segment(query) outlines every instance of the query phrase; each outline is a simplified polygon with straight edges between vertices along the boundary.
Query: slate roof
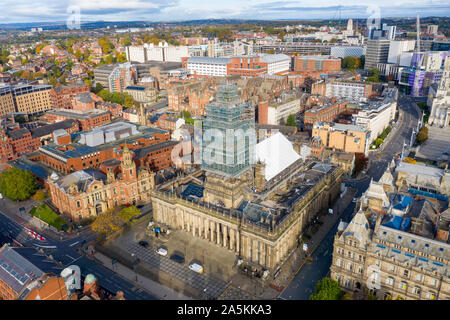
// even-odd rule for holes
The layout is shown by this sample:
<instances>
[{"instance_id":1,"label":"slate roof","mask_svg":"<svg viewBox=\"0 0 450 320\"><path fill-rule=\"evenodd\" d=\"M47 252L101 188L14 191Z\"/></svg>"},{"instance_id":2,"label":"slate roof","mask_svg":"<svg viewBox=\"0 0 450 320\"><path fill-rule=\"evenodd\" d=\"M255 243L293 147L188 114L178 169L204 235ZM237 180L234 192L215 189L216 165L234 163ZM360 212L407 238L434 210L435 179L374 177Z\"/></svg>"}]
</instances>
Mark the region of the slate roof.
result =
<instances>
[{"instance_id":1,"label":"slate roof","mask_svg":"<svg viewBox=\"0 0 450 320\"><path fill-rule=\"evenodd\" d=\"M36 128L30 130L33 138L45 136L50 134L54 131L60 129L68 129L72 127L77 124L76 120L71 119L67 119L56 123Z\"/></svg>"}]
</instances>

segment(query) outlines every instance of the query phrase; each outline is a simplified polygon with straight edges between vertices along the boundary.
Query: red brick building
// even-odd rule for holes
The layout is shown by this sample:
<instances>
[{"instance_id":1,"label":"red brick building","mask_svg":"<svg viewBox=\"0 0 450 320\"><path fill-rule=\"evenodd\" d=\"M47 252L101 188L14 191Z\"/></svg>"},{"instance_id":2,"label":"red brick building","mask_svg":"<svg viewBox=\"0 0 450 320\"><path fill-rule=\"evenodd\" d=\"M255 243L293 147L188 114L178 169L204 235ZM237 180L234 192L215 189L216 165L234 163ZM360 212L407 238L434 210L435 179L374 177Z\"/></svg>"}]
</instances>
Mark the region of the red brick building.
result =
<instances>
[{"instance_id":1,"label":"red brick building","mask_svg":"<svg viewBox=\"0 0 450 320\"><path fill-rule=\"evenodd\" d=\"M341 59L328 56L304 56L296 55L294 58L294 71L298 72L309 71L319 71L323 73L335 73L341 71Z\"/></svg>"},{"instance_id":2,"label":"red brick building","mask_svg":"<svg viewBox=\"0 0 450 320\"><path fill-rule=\"evenodd\" d=\"M109 111L105 111L97 109L91 109L83 111L71 110L54 110L48 111L45 115L46 120L51 123L54 123L68 119L72 119L78 122L80 131L88 131L94 129L95 127L103 125L109 123L111 120L111 115Z\"/></svg>"},{"instance_id":3,"label":"red brick building","mask_svg":"<svg viewBox=\"0 0 450 320\"><path fill-rule=\"evenodd\" d=\"M256 56L257 57L239 57L231 58L227 66L227 75L237 75L249 77L254 77L262 75L267 73L267 63L261 62L260 57Z\"/></svg>"},{"instance_id":4,"label":"red brick building","mask_svg":"<svg viewBox=\"0 0 450 320\"><path fill-rule=\"evenodd\" d=\"M339 116L341 113L345 112L346 106L348 102L346 101L339 101L335 98L333 98L321 105L319 105L305 111L304 116L304 128L307 130L311 130L315 122L334 122Z\"/></svg>"},{"instance_id":5,"label":"red brick building","mask_svg":"<svg viewBox=\"0 0 450 320\"><path fill-rule=\"evenodd\" d=\"M101 168L103 163L120 157L122 150L125 146L133 151L153 145L160 145L170 139L170 134L165 131L154 129L147 129L147 131L141 132L135 135L130 135L129 138L124 138L114 141L94 146L87 145L83 143L74 142L64 145L59 145L54 143L43 146L39 149L40 156L39 160L43 163L53 168L59 172L65 173L69 173L90 168ZM166 153L158 150L164 157L170 159L170 153ZM125 133L124 129L121 129L119 133ZM160 170L159 166L157 169Z\"/></svg>"},{"instance_id":6,"label":"red brick building","mask_svg":"<svg viewBox=\"0 0 450 320\"><path fill-rule=\"evenodd\" d=\"M133 159L133 152L126 148L124 148L120 158L120 166L117 173L110 169L106 175L94 169L90 169L78 171L61 178L57 177L50 178L48 182L50 193L52 203L59 211L79 222L83 219L91 217L95 217L109 209L126 204L136 204L142 202L148 202L150 199L150 191L155 185L154 178L154 174L144 167L137 167Z\"/></svg>"},{"instance_id":7,"label":"red brick building","mask_svg":"<svg viewBox=\"0 0 450 320\"><path fill-rule=\"evenodd\" d=\"M76 96L80 94L89 92L89 86L85 84L77 84L73 86L54 87L50 92L51 103L53 108L72 109L72 99Z\"/></svg>"}]
</instances>

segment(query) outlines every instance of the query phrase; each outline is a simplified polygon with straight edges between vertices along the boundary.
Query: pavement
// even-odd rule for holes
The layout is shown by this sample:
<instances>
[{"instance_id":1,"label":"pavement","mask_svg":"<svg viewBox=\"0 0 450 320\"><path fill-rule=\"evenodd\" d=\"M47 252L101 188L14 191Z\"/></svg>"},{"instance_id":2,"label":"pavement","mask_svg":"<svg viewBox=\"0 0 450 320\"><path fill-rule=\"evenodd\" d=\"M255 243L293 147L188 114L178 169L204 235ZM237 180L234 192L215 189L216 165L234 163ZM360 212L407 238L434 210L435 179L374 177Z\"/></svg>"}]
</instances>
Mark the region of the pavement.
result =
<instances>
[{"instance_id":1,"label":"pavement","mask_svg":"<svg viewBox=\"0 0 450 320\"><path fill-rule=\"evenodd\" d=\"M171 289L143 276L137 275L134 271L118 262L112 263L112 259L101 253L97 252L93 256L97 259L95 260L102 262L104 266L116 273L120 275L129 281L154 293L161 300L191 300L192 298Z\"/></svg>"}]
</instances>

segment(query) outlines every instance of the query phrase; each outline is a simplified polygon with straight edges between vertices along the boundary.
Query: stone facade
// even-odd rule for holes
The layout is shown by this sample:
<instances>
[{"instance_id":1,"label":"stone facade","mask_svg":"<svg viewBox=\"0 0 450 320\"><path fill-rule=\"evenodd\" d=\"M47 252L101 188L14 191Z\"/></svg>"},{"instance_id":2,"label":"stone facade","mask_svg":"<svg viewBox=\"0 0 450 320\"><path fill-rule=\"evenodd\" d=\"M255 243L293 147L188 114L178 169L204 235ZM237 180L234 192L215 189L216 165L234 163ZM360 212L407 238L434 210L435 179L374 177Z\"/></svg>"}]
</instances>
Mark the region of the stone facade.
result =
<instances>
[{"instance_id":1,"label":"stone facade","mask_svg":"<svg viewBox=\"0 0 450 320\"><path fill-rule=\"evenodd\" d=\"M246 261L272 271L276 270L284 261L292 250L297 247L299 238L308 223L322 210L326 209L338 195L343 172L340 168L336 168L331 173L326 175L303 195L300 200L293 205L285 216L281 217L279 211L274 213L275 217L266 224L268 218L261 217L261 223L252 223L237 210L213 205L208 202L194 202L188 201L171 192L159 190L152 190L153 217L155 222L173 229L184 230L195 236L227 248ZM219 185L220 181L213 181Z\"/></svg>"},{"instance_id":2,"label":"stone facade","mask_svg":"<svg viewBox=\"0 0 450 320\"><path fill-rule=\"evenodd\" d=\"M406 240L398 241L399 234L406 236L404 232L393 230L387 227L382 226L374 231L370 230L365 235L345 229L339 231L335 238L332 264L331 269L331 277L338 281L343 290L357 294L365 294L369 292L376 295L378 299L411 299L448 300L450 296L450 280L448 272L448 251L450 247L448 244L430 240L429 246L442 247L447 254L436 256L432 252L428 253L416 247L403 244ZM368 221L361 210L352 221L363 220ZM410 234L409 243L423 241L420 237ZM395 237L389 237L390 233L395 233Z\"/></svg>"}]
</instances>

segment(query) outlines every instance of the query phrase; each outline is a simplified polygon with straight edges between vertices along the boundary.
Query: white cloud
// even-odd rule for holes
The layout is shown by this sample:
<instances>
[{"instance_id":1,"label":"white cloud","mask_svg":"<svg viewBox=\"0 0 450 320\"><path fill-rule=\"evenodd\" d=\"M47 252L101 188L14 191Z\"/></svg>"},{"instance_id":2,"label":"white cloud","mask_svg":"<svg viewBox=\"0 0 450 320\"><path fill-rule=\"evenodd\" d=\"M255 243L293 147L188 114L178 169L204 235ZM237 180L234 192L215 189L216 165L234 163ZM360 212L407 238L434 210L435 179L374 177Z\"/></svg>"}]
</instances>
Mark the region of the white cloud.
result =
<instances>
[{"instance_id":1,"label":"white cloud","mask_svg":"<svg viewBox=\"0 0 450 320\"><path fill-rule=\"evenodd\" d=\"M376 0L320 0L283 1L271 0L164 0L47 0L43 1L29 0L0 0L0 5L3 17L2 22L19 22L58 21L65 20L68 15L66 11L69 6L74 5L80 8L82 20L106 20L115 21L134 20L165 21L217 18L268 19L297 19L320 18L334 18L340 6L341 17L358 17L362 18L367 16L366 7L373 4L379 5L382 17L395 16L414 16L418 13L423 16L430 15L446 16L450 14L450 5L447 0Z\"/></svg>"}]
</instances>

